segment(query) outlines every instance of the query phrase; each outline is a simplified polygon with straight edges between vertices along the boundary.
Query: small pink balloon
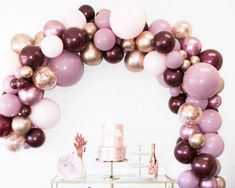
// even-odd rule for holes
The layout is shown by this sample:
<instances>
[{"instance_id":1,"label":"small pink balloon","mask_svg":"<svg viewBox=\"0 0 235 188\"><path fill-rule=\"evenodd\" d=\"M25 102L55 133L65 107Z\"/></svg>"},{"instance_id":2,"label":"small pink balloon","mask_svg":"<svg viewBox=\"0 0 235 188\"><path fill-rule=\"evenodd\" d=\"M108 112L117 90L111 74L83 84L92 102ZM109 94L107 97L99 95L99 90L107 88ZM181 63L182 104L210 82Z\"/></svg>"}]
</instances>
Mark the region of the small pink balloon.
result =
<instances>
[{"instance_id":1,"label":"small pink balloon","mask_svg":"<svg viewBox=\"0 0 235 188\"><path fill-rule=\"evenodd\" d=\"M179 41L176 39L175 40L175 45L172 51L179 51L181 49L181 45Z\"/></svg>"},{"instance_id":2,"label":"small pink balloon","mask_svg":"<svg viewBox=\"0 0 235 188\"><path fill-rule=\"evenodd\" d=\"M20 111L22 106L22 104L18 97L16 95L12 94L6 94L1 96L0 97L0 114L1 114L7 117L13 117L17 115Z\"/></svg>"},{"instance_id":3,"label":"small pink balloon","mask_svg":"<svg viewBox=\"0 0 235 188\"><path fill-rule=\"evenodd\" d=\"M212 97L208 100L208 108L213 109L217 109L221 106L222 100L222 98L218 95L216 95Z\"/></svg>"},{"instance_id":4,"label":"small pink balloon","mask_svg":"<svg viewBox=\"0 0 235 188\"><path fill-rule=\"evenodd\" d=\"M19 98L23 104L30 106L41 100L43 96L43 91L37 88L32 85L33 86L30 86L26 88L19 90L18 95Z\"/></svg>"},{"instance_id":5,"label":"small pink balloon","mask_svg":"<svg viewBox=\"0 0 235 188\"><path fill-rule=\"evenodd\" d=\"M191 124L193 125L182 125L180 129L180 137L184 140L188 140L189 136L193 134L193 133L197 133L200 132L200 129L198 125L197 125Z\"/></svg>"},{"instance_id":6,"label":"small pink balloon","mask_svg":"<svg viewBox=\"0 0 235 188\"><path fill-rule=\"evenodd\" d=\"M184 171L183 174L182 172L178 178L178 183L180 187L181 188L197 188L199 184L199 178L195 176L193 172L191 171L193 170L186 170L188 171Z\"/></svg>"},{"instance_id":7,"label":"small pink balloon","mask_svg":"<svg viewBox=\"0 0 235 188\"><path fill-rule=\"evenodd\" d=\"M181 91L180 87L172 87L171 86L170 91L171 96L176 97L180 95Z\"/></svg>"},{"instance_id":8,"label":"small pink balloon","mask_svg":"<svg viewBox=\"0 0 235 188\"><path fill-rule=\"evenodd\" d=\"M184 39L182 43L182 49L186 51L189 55L193 56L194 55L198 55L201 51L201 42L195 37L188 37Z\"/></svg>"},{"instance_id":9,"label":"small pink balloon","mask_svg":"<svg viewBox=\"0 0 235 188\"><path fill-rule=\"evenodd\" d=\"M216 68L209 64L205 63L197 63L190 67L185 73L183 81L183 87L188 94L189 95L195 98L200 99L207 99L215 95L219 89L220 85L220 76Z\"/></svg>"},{"instance_id":10,"label":"small pink balloon","mask_svg":"<svg viewBox=\"0 0 235 188\"><path fill-rule=\"evenodd\" d=\"M207 154L209 154L216 158L217 157L221 155L223 153L224 149L224 142L220 135L219 135L215 133L207 133L209 134L205 134L206 141L205 144L201 150L200 148L200 153Z\"/></svg>"},{"instance_id":11,"label":"small pink balloon","mask_svg":"<svg viewBox=\"0 0 235 188\"><path fill-rule=\"evenodd\" d=\"M64 25L59 21L57 20L51 20L47 22L44 26L43 31L45 36L52 35L54 35L61 36L63 32L65 29Z\"/></svg>"},{"instance_id":12,"label":"small pink balloon","mask_svg":"<svg viewBox=\"0 0 235 188\"><path fill-rule=\"evenodd\" d=\"M108 11L101 11L98 13L99 14L95 16L95 23L97 26L97 27L101 29L102 28L110 28L110 12Z\"/></svg>"},{"instance_id":13,"label":"small pink balloon","mask_svg":"<svg viewBox=\"0 0 235 188\"><path fill-rule=\"evenodd\" d=\"M169 68L174 69L178 69L183 63L183 58L181 54L177 51L173 51L169 53L166 56L166 66Z\"/></svg>"},{"instance_id":14,"label":"small pink balloon","mask_svg":"<svg viewBox=\"0 0 235 188\"><path fill-rule=\"evenodd\" d=\"M191 96L188 96L186 100L187 103L191 103L198 107L199 107L203 110L206 109L206 108L208 104L208 100L206 99L197 99Z\"/></svg>"},{"instance_id":15,"label":"small pink balloon","mask_svg":"<svg viewBox=\"0 0 235 188\"><path fill-rule=\"evenodd\" d=\"M94 43L97 48L102 51L107 51L113 48L116 42L116 37L114 33L109 29L105 28L99 30L95 33L94 38Z\"/></svg>"},{"instance_id":16,"label":"small pink balloon","mask_svg":"<svg viewBox=\"0 0 235 188\"><path fill-rule=\"evenodd\" d=\"M201 179L201 180L199 184L199 187L202 188L218 188L218 186L217 181L215 177L210 177L212 178L207 179L209 178Z\"/></svg>"},{"instance_id":17,"label":"small pink balloon","mask_svg":"<svg viewBox=\"0 0 235 188\"><path fill-rule=\"evenodd\" d=\"M166 20L158 19L160 20L156 20L151 23L149 29L149 31L153 33L154 35L162 31L172 32L171 31L171 26Z\"/></svg>"},{"instance_id":18,"label":"small pink balloon","mask_svg":"<svg viewBox=\"0 0 235 188\"><path fill-rule=\"evenodd\" d=\"M13 89L10 85L10 83L13 79L17 79L16 78L14 75L10 75L6 77L5 78L3 81L3 88L6 93L10 93L15 94L19 91L17 89Z\"/></svg>"}]
</instances>

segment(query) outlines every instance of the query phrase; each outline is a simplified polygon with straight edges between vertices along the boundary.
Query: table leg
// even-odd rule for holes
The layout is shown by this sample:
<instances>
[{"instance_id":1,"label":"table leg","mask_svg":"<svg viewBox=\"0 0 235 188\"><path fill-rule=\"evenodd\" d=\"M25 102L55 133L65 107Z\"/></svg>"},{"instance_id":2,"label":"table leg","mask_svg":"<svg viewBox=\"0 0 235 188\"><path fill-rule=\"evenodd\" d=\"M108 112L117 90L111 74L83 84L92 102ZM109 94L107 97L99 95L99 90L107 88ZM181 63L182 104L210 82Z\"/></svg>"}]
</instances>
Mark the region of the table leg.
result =
<instances>
[{"instance_id":1,"label":"table leg","mask_svg":"<svg viewBox=\"0 0 235 188\"><path fill-rule=\"evenodd\" d=\"M174 183L165 183L165 188L174 188Z\"/></svg>"}]
</instances>

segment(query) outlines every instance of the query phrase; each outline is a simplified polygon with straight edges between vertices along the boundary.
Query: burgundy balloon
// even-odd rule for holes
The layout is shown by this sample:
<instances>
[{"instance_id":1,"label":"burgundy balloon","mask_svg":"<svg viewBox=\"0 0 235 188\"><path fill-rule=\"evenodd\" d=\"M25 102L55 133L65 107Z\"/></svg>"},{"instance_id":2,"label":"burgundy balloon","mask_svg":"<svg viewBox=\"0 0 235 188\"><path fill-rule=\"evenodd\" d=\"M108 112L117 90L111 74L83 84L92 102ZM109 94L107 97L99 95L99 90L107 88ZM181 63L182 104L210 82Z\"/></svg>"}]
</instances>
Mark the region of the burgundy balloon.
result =
<instances>
[{"instance_id":1,"label":"burgundy balloon","mask_svg":"<svg viewBox=\"0 0 235 188\"><path fill-rule=\"evenodd\" d=\"M11 127L12 118L6 117L0 114L0 137L4 137L10 134L12 130Z\"/></svg>"},{"instance_id":2,"label":"burgundy balloon","mask_svg":"<svg viewBox=\"0 0 235 188\"><path fill-rule=\"evenodd\" d=\"M16 90L17 88L17 79L16 78L12 80L11 79L10 86L11 88Z\"/></svg>"},{"instance_id":3,"label":"burgundy balloon","mask_svg":"<svg viewBox=\"0 0 235 188\"><path fill-rule=\"evenodd\" d=\"M17 79L16 83L17 89L23 89L27 87L28 85L29 87L29 81L27 79L23 78L18 78L20 79Z\"/></svg>"},{"instance_id":4,"label":"burgundy balloon","mask_svg":"<svg viewBox=\"0 0 235 188\"><path fill-rule=\"evenodd\" d=\"M222 67L223 61L222 55L217 51L213 49L208 49L200 53L200 58L201 62L207 63L212 65L218 70Z\"/></svg>"},{"instance_id":5,"label":"burgundy balloon","mask_svg":"<svg viewBox=\"0 0 235 188\"><path fill-rule=\"evenodd\" d=\"M20 63L24 66L29 66L34 70L43 64L44 60L44 56L40 48L41 47L35 46L25 46L21 51L19 55L19 59Z\"/></svg>"},{"instance_id":6,"label":"burgundy balloon","mask_svg":"<svg viewBox=\"0 0 235 188\"><path fill-rule=\"evenodd\" d=\"M149 31L149 28L148 23L146 23L144 28L143 31Z\"/></svg>"},{"instance_id":7,"label":"burgundy balloon","mask_svg":"<svg viewBox=\"0 0 235 188\"><path fill-rule=\"evenodd\" d=\"M30 146L36 148L42 146L45 141L45 135L43 131L41 129L37 128L33 128L26 134L25 139L26 143Z\"/></svg>"},{"instance_id":8,"label":"burgundy balloon","mask_svg":"<svg viewBox=\"0 0 235 188\"><path fill-rule=\"evenodd\" d=\"M199 177L200 178L209 178L213 176L216 172L217 168L217 164L215 158L212 156L208 154L199 154L199 155L195 157L192 163L192 169L195 175Z\"/></svg>"},{"instance_id":9,"label":"burgundy balloon","mask_svg":"<svg viewBox=\"0 0 235 188\"><path fill-rule=\"evenodd\" d=\"M189 143L186 141L181 141L183 142L179 142L176 146L174 152L175 157L178 161L182 163L187 164L191 163L196 155L197 155L197 151L190 147Z\"/></svg>"},{"instance_id":10,"label":"burgundy balloon","mask_svg":"<svg viewBox=\"0 0 235 188\"><path fill-rule=\"evenodd\" d=\"M93 19L94 19L95 15L95 11L94 11L93 7L92 7L89 5L82 5L79 9L84 15L86 18L87 22L88 22Z\"/></svg>"},{"instance_id":11,"label":"burgundy balloon","mask_svg":"<svg viewBox=\"0 0 235 188\"><path fill-rule=\"evenodd\" d=\"M218 95L216 95L212 97L208 100L208 104L207 109L215 109L219 108L222 102L222 98Z\"/></svg>"},{"instance_id":12,"label":"burgundy balloon","mask_svg":"<svg viewBox=\"0 0 235 188\"><path fill-rule=\"evenodd\" d=\"M168 103L168 105L170 109L173 113L177 114L179 109L181 105L185 103L186 99L186 95L184 94L180 94L179 96L175 97L172 96L169 100Z\"/></svg>"},{"instance_id":13,"label":"burgundy balloon","mask_svg":"<svg viewBox=\"0 0 235 188\"><path fill-rule=\"evenodd\" d=\"M180 86L183 81L183 78L184 74L182 70L183 69L173 69L167 68L164 73L163 75L164 79L164 80L167 84L168 85L172 87L176 87Z\"/></svg>"},{"instance_id":14,"label":"burgundy balloon","mask_svg":"<svg viewBox=\"0 0 235 188\"><path fill-rule=\"evenodd\" d=\"M105 60L110 63L114 64L119 62L123 59L124 55L124 52L120 45L116 44L115 45L111 50L109 50L104 52L103 55Z\"/></svg>"},{"instance_id":15,"label":"burgundy balloon","mask_svg":"<svg viewBox=\"0 0 235 188\"><path fill-rule=\"evenodd\" d=\"M23 117L28 117L31 113L31 108L28 106L23 106L20 112Z\"/></svg>"},{"instance_id":16,"label":"burgundy balloon","mask_svg":"<svg viewBox=\"0 0 235 188\"><path fill-rule=\"evenodd\" d=\"M154 38L156 50L161 53L167 53L171 51L174 47L175 43L175 39L173 35L169 32L165 31L160 31L162 32L157 33Z\"/></svg>"},{"instance_id":17,"label":"burgundy balloon","mask_svg":"<svg viewBox=\"0 0 235 188\"><path fill-rule=\"evenodd\" d=\"M184 140L180 137L179 137L176 142L176 144L177 144L183 141Z\"/></svg>"},{"instance_id":18,"label":"burgundy balloon","mask_svg":"<svg viewBox=\"0 0 235 188\"><path fill-rule=\"evenodd\" d=\"M71 52L77 52L82 51L85 47L86 44L88 40L87 34L81 29L79 28L73 27L65 30L62 35L62 39L64 46L64 48Z\"/></svg>"}]
</instances>

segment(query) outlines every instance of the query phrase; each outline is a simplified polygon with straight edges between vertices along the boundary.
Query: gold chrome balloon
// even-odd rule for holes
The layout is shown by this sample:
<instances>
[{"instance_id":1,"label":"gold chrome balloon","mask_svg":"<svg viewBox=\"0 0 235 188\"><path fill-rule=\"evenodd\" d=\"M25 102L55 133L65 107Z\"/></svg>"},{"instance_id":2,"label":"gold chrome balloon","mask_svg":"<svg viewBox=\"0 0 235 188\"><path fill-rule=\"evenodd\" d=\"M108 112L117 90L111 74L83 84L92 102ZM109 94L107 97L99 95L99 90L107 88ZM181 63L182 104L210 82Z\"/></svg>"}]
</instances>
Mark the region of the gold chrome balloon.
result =
<instances>
[{"instance_id":1,"label":"gold chrome balloon","mask_svg":"<svg viewBox=\"0 0 235 188\"><path fill-rule=\"evenodd\" d=\"M188 58L187 57L187 52L184 50L180 50L179 52L180 54L183 58L184 59Z\"/></svg>"},{"instance_id":2,"label":"gold chrome balloon","mask_svg":"<svg viewBox=\"0 0 235 188\"><path fill-rule=\"evenodd\" d=\"M98 49L96 47L93 42L89 42L86 46L84 50L81 53L81 57L83 62L88 65L92 65L92 66L100 64L102 62L103 56L102 52Z\"/></svg>"},{"instance_id":3,"label":"gold chrome balloon","mask_svg":"<svg viewBox=\"0 0 235 188\"><path fill-rule=\"evenodd\" d=\"M132 72L139 72L143 70L144 69L143 67L143 63L145 55L145 54L137 50L135 50L133 51L128 53L126 56L124 62L125 60L125 65L128 70Z\"/></svg>"},{"instance_id":4,"label":"gold chrome balloon","mask_svg":"<svg viewBox=\"0 0 235 188\"><path fill-rule=\"evenodd\" d=\"M182 70L186 71L191 65L191 62L187 59L186 58L183 62L183 64L181 66Z\"/></svg>"},{"instance_id":5,"label":"gold chrome balloon","mask_svg":"<svg viewBox=\"0 0 235 188\"><path fill-rule=\"evenodd\" d=\"M44 37L44 32L42 31L38 32L34 37L34 45L36 46L40 46L42 40L43 40L45 36Z\"/></svg>"},{"instance_id":6,"label":"gold chrome balloon","mask_svg":"<svg viewBox=\"0 0 235 188\"><path fill-rule=\"evenodd\" d=\"M18 135L14 133L12 133L6 137L5 143L6 147L9 151L16 152L20 151L22 148L23 150L23 148L25 144L25 138L22 136Z\"/></svg>"},{"instance_id":7,"label":"gold chrome balloon","mask_svg":"<svg viewBox=\"0 0 235 188\"><path fill-rule=\"evenodd\" d=\"M205 136L201 133L192 133L194 134L190 135L188 140L191 147L195 149L201 149L205 144L206 140Z\"/></svg>"},{"instance_id":8,"label":"gold chrome balloon","mask_svg":"<svg viewBox=\"0 0 235 188\"><path fill-rule=\"evenodd\" d=\"M135 50L136 46L135 41L134 39L129 39L131 40L122 40L121 42L121 46L125 52L130 52L134 50Z\"/></svg>"},{"instance_id":9,"label":"gold chrome balloon","mask_svg":"<svg viewBox=\"0 0 235 188\"><path fill-rule=\"evenodd\" d=\"M135 41L136 43L136 45L139 51L146 53L147 53L153 50L154 46L154 36L151 32L147 31L142 32L138 37L137 37Z\"/></svg>"},{"instance_id":10,"label":"gold chrome balloon","mask_svg":"<svg viewBox=\"0 0 235 188\"><path fill-rule=\"evenodd\" d=\"M34 73L32 78L33 80L34 85L38 88L42 90L48 90L52 89L56 86L57 82L57 77L55 73L47 66L43 66L45 67L39 67Z\"/></svg>"},{"instance_id":11,"label":"gold chrome balloon","mask_svg":"<svg viewBox=\"0 0 235 188\"><path fill-rule=\"evenodd\" d=\"M193 64L195 64L200 62L200 58L197 56L191 56L190 58L190 62Z\"/></svg>"},{"instance_id":12,"label":"gold chrome balloon","mask_svg":"<svg viewBox=\"0 0 235 188\"><path fill-rule=\"evenodd\" d=\"M218 176L217 178L216 176L217 185L218 183L218 188L225 188L226 187L226 183L224 178L220 176Z\"/></svg>"},{"instance_id":13,"label":"gold chrome balloon","mask_svg":"<svg viewBox=\"0 0 235 188\"><path fill-rule=\"evenodd\" d=\"M222 92L225 86L224 81L224 80L221 76L220 78L220 84L219 89L217 93L218 93Z\"/></svg>"},{"instance_id":14,"label":"gold chrome balloon","mask_svg":"<svg viewBox=\"0 0 235 188\"><path fill-rule=\"evenodd\" d=\"M20 75L25 78L28 78L32 77L33 73L33 69L29 66L22 66L20 69Z\"/></svg>"},{"instance_id":15,"label":"gold chrome balloon","mask_svg":"<svg viewBox=\"0 0 235 188\"><path fill-rule=\"evenodd\" d=\"M83 28L83 29L87 35L89 39L93 39L93 38L95 34L98 29L98 28L95 23L91 22L86 23Z\"/></svg>"},{"instance_id":16,"label":"gold chrome balloon","mask_svg":"<svg viewBox=\"0 0 235 188\"><path fill-rule=\"evenodd\" d=\"M11 40L11 48L15 53L19 54L24 47L29 45L33 45L33 41L34 42L32 38L28 35L23 33L18 33L20 34L16 34Z\"/></svg>"},{"instance_id":17,"label":"gold chrome balloon","mask_svg":"<svg viewBox=\"0 0 235 188\"><path fill-rule=\"evenodd\" d=\"M13 118L12 123L12 130L17 134L23 136L31 129L32 125L30 120L28 120L30 119L22 116L17 116Z\"/></svg>"},{"instance_id":18,"label":"gold chrome balloon","mask_svg":"<svg viewBox=\"0 0 235 188\"><path fill-rule=\"evenodd\" d=\"M184 124L199 124L202 116L202 112L201 108L198 107L193 104L189 103L184 103L179 109L178 113L181 120Z\"/></svg>"},{"instance_id":19,"label":"gold chrome balloon","mask_svg":"<svg viewBox=\"0 0 235 188\"><path fill-rule=\"evenodd\" d=\"M178 21L178 23L177 21L173 27L172 31L174 36L178 39L180 39L180 40L185 38L191 35L192 33L192 28L190 24L188 22L184 21Z\"/></svg>"}]
</instances>

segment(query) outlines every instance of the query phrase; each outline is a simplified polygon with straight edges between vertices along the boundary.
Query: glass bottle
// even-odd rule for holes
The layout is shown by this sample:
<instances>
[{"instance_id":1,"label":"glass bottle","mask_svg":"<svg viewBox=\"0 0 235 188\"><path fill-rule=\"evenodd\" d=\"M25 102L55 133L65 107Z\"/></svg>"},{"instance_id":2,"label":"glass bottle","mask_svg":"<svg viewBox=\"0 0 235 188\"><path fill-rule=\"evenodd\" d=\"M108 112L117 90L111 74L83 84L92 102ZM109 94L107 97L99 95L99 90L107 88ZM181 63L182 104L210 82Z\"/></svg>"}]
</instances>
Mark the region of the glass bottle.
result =
<instances>
[{"instance_id":1,"label":"glass bottle","mask_svg":"<svg viewBox=\"0 0 235 188\"><path fill-rule=\"evenodd\" d=\"M156 148L155 150L156 147L155 144L152 144L151 147L151 156L149 162L149 174L153 176L153 177L157 177L158 175L158 162L156 158L155 152Z\"/></svg>"}]
</instances>

